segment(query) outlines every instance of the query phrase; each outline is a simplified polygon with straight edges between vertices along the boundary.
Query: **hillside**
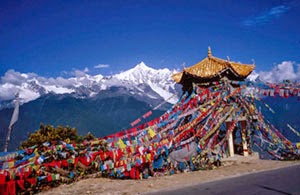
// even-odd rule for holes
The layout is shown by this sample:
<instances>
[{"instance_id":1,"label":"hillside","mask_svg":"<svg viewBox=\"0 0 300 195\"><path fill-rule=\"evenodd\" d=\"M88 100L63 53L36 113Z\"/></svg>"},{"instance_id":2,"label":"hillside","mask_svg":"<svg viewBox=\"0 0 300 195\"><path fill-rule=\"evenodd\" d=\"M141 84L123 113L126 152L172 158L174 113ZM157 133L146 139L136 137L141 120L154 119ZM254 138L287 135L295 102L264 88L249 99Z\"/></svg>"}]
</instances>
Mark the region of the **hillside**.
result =
<instances>
[{"instance_id":1,"label":"hillside","mask_svg":"<svg viewBox=\"0 0 300 195\"><path fill-rule=\"evenodd\" d=\"M20 141L25 140L29 133L33 132L39 127L40 123L49 124L54 126L61 125L74 127L78 129L79 135L84 135L89 132L98 137L104 136L130 127L130 123L151 109L150 105L144 102L138 100L132 96L125 95L110 97L99 96L94 98L84 99L75 98L68 95L47 95L21 106L20 111L19 119L14 128L12 133L11 140L9 144L9 150L14 150L19 145ZM1 135L6 135L9 122L12 111L12 108L0 110L0 131ZM159 116L164 112L161 110L156 110L148 119ZM5 136L1 136L0 145L2 149L5 137Z\"/></svg>"}]
</instances>

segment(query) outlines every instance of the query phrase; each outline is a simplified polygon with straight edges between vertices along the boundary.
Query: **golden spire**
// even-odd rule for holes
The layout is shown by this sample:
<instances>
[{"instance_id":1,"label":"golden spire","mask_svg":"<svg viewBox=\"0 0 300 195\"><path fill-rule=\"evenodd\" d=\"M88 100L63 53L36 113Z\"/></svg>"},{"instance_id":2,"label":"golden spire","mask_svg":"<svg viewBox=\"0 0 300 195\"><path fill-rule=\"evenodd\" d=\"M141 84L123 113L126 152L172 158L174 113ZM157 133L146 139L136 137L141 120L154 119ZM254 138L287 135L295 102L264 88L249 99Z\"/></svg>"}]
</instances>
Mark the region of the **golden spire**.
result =
<instances>
[{"instance_id":1,"label":"golden spire","mask_svg":"<svg viewBox=\"0 0 300 195\"><path fill-rule=\"evenodd\" d=\"M212 54L210 46L208 48L208 56L209 58L212 57Z\"/></svg>"}]
</instances>

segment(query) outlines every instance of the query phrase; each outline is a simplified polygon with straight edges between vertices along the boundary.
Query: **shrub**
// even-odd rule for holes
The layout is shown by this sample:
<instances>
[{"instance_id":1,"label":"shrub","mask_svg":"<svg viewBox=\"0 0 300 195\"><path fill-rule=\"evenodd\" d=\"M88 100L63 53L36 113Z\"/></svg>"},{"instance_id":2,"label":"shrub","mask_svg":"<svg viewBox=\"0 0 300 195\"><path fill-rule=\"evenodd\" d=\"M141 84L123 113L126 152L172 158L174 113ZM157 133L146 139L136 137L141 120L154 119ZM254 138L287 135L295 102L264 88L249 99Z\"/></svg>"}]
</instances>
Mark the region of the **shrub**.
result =
<instances>
[{"instance_id":1,"label":"shrub","mask_svg":"<svg viewBox=\"0 0 300 195\"><path fill-rule=\"evenodd\" d=\"M84 138L82 136L78 136L76 128L72 128L68 126L64 127L62 126L58 126L55 128L52 126L48 124L47 125L41 124L39 128L36 132L29 134L28 139L21 143L20 145L20 149L24 149L35 145L40 145L47 141L51 142L54 141L58 141L60 140L68 143L73 142L78 143L82 141L84 140L82 139L91 140L95 138L96 137L89 132Z\"/></svg>"}]
</instances>

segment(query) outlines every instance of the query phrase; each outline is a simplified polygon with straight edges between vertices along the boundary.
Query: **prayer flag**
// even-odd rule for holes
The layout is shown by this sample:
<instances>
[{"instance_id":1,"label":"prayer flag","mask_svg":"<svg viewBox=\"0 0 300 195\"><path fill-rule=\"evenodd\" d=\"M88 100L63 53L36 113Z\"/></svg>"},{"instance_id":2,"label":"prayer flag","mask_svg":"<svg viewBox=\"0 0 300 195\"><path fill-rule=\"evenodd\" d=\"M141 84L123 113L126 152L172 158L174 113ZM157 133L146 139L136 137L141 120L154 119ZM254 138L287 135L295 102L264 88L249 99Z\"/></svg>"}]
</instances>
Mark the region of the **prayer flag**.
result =
<instances>
[{"instance_id":1,"label":"prayer flag","mask_svg":"<svg viewBox=\"0 0 300 195\"><path fill-rule=\"evenodd\" d=\"M7 181L7 186L8 194L16 194L16 188L15 181L9 181L8 183Z\"/></svg>"},{"instance_id":2,"label":"prayer flag","mask_svg":"<svg viewBox=\"0 0 300 195\"><path fill-rule=\"evenodd\" d=\"M141 120L139 117L138 119L137 119L131 123L131 125L132 127L139 123Z\"/></svg>"},{"instance_id":3,"label":"prayer flag","mask_svg":"<svg viewBox=\"0 0 300 195\"><path fill-rule=\"evenodd\" d=\"M52 174L51 177L52 175L52 180L55 181L59 180L60 178L60 174Z\"/></svg>"},{"instance_id":4,"label":"prayer flag","mask_svg":"<svg viewBox=\"0 0 300 195\"><path fill-rule=\"evenodd\" d=\"M126 147L126 146L122 140L122 139L119 138L119 139L118 143L120 148L123 149L127 148Z\"/></svg>"},{"instance_id":5,"label":"prayer flag","mask_svg":"<svg viewBox=\"0 0 300 195\"><path fill-rule=\"evenodd\" d=\"M152 111L149 111L142 116L144 119L148 117L152 114Z\"/></svg>"},{"instance_id":6,"label":"prayer flag","mask_svg":"<svg viewBox=\"0 0 300 195\"><path fill-rule=\"evenodd\" d=\"M150 127L148 130L148 134L149 134L152 139L156 134Z\"/></svg>"},{"instance_id":7,"label":"prayer flag","mask_svg":"<svg viewBox=\"0 0 300 195\"><path fill-rule=\"evenodd\" d=\"M22 189L20 190L24 190L24 180L17 180L17 182L18 186Z\"/></svg>"},{"instance_id":8,"label":"prayer flag","mask_svg":"<svg viewBox=\"0 0 300 195\"><path fill-rule=\"evenodd\" d=\"M300 133L289 124L287 124L287 127L292 131L299 137L300 137Z\"/></svg>"},{"instance_id":9,"label":"prayer flag","mask_svg":"<svg viewBox=\"0 0 300 195\"><path fill-rule=\"evenodd\" d=\"M12 162L8 162L8 166L9 168L13 168L14 166L14 161L10 161Z\"/></svg>"},{"instance_id":10,"label":"prayer flag","mask_svg":"<svg viewBox=\"0 0 300 195\"><path fill-rule=\"evenodd\" d=\"M17 98L15 102L15 106L11 120L9 125L9 129L11 129L13 125L17 122L19 114L19 99Z\"/></svg>"},{"instance_id":11,"label":"prayer flag","mask_svg":"<svg viewBox=\"0 0 300 195\"><path fill-rule=\"evenodd\" d=\"M47 181L50 182L52 181L52 176L50 175L47 176Z\"/></svg>"}]
</instances>

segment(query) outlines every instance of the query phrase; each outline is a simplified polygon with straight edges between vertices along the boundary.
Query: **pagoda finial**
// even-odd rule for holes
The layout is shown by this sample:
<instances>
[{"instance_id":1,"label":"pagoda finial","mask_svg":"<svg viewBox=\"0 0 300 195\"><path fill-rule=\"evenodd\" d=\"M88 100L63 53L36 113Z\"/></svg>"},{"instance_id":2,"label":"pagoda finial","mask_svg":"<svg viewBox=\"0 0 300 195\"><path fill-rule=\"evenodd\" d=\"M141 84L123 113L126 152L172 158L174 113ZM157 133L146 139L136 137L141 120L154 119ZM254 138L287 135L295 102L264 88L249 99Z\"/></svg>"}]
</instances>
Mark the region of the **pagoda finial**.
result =
<instances>
[{"instance_id":1,"label":"pagoda finial","mask_svg":"<svg viewBox=\"0 0 300 195\"><path fill-rule=\"evenodd\" d=\"M211 47L209 45L208 50L208 57L212 57Z\"/></svg>"}]
</instances>

